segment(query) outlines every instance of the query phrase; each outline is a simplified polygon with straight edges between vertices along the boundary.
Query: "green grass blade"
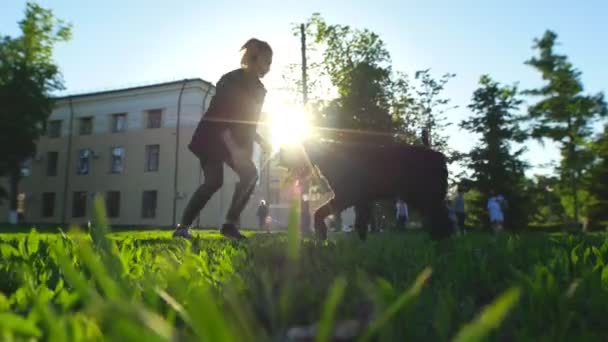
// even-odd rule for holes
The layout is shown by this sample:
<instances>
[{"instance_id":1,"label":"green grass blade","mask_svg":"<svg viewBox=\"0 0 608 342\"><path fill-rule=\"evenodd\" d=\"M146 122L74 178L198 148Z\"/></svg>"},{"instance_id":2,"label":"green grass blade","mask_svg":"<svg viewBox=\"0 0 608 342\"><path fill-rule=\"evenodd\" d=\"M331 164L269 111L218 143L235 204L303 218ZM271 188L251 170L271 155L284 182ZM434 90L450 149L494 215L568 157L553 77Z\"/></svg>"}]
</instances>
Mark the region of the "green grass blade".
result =
<instances>
[{"instance_id":1,"label":"green grass blade","mask_svg":"<svg viewBox=\"0 0 608 342\"><path fill-rule=\"evenodd\" d=\"M375 320L369 325L369 327L361 338L360 341L368 341L375 334L398 312L412 303L414 299L418 296L424 286L432 274L432 270L430 268L426 268L419 274L411 287L403 292L392 305L391 305Z\"/></svg>"},{"instance_id":2,"label":"green grass blade","mask_svg":"<svg viewBox=\"0 0 608 342\"><path fill-rule=\"evenodd\" d=\"M518 301L520 297L520 290L517 288L511 288L498 297L494 302L485 307L472 323L465 325L455 337L454 342L466 342L481 341L485 339L491 331L499 327L510 311Z\"/></svg>"},{"instance_id":3,"label":"green grass blade","mask_svg":"<svg viewBox=\"0 0 608 342\"><path fill-rule=\"evenodd\" d=\"M330 341L330 338L335 319L338 304L342 299L347 283L345 277L338 277L335 281L329 292L324 304L318 331L316 338L316 342L321 342Z\"/></svg>"},{"instance_id":4,"label":"green grass blade","mask_svg":"<svg viewBox=\"0 0 608 342\"><path fill-rule=\"evenodd\" d=\"M297 260L299 256L300 252L300 200L296 198L292 203L290 210L288 224L288 249L287 253L290 260Z\"/></svg>"},{"instance_id":5,"label":"green grass blade","mask_svg":"<svg viewBox=\"0 0 608 342\"><path fill-rule=\"evenodd\" d=\"M91 287L87 281L83 276L81 272L77 271L63 247L59 244L54 245L54 252L58 263L66 280L76 291L84 302L88 302L97 297L95 289Z\"/></svg>"},{"instance_id":6,"label":"green grass blade","mask_svg":"<svg viewBox=\"0 0 608 342\"><path fill-rule=\"evenodd\" d=\"M13 332L30 337L41 337L42 334L39 328L35 324L35 323L20 316L12 313L4 312L0 314L0 332L10 331Z\"/></svg>"},{"instance_id":7,"label":"green grass blade","mask_svg":"<svg viewBox=\"0 0 608 342\"><path fill-rule=\"evenodd\" d=\"M82 242L78 251L79 252L79 256L84 265L89 269L93 278L98 284L107 298L114 299L122 298L124 293L124 289L119 282L118 282L109 274L108 270L99 259L87 241L80 241Z\"/></svg>"}]
</instances>

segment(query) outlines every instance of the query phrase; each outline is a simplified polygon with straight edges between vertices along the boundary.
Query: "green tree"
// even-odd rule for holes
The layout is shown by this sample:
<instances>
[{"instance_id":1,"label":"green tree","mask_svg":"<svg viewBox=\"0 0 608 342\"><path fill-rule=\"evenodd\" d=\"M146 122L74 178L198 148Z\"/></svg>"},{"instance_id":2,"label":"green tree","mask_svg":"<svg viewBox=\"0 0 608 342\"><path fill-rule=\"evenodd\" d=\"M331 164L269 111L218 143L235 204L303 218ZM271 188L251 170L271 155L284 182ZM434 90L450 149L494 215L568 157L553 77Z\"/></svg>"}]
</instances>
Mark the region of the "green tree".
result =
<instances>
[{"instance_id":1,"label":"green tree","mask_svg":"<svg viewBox=\"0 0 608 342\"><path fill-rule=\"evenodd\" d=\"M546 31L542 38L535 40L534 49L538 51L538 55L524 62L540 72L545 83L542 87L526 91L525 94L543 98L539 102L529 107L528 112L532 123L531 134L534 138L552 140L560 144L562 160L558 171L568 188L573 207L573 218L575 222L579 223L581 180L593 157L586 153L584 148L592 134L592 124L595 119L607 114L606 105L602 94L588 95L583 94L583 86L580 79L581 73L568 60L567 56L558 54L553 50L556 44L557 36L553 31Z\"/></svg>"},{"instance_id":2,"label":"green tree","mask_svg":"<svg viewBox=\"0 0 608 342\"><path fill-rule=\"evenodd\" d=\"M35 154L35 143L45 130L47 119L52 110L53 102L50 93L64 88L59 68L53 61L53 54L56 43L70 40L71 27L55 17L52 11L41 7L34 3L27 3L25 11L25 17L19 24L21 35L16 37L3 36L0 41L0 154L2 158L0 166L0 174L9 176L9 185L10 207L12 211L16 210L18 185L21 175L21 163Z\"/></svg>"},{"instance_id":3,"label":"green tree","mask_svg":"<svg viewBox=\"0 0 608 342\"><path fill-rule=\"evenodd\" d=\"M505 213L505 226L512 229L523 228L527 216L523 191L525 183L524 171L526 166L520 158L525 149L512 150L511 144L515 142L522 142L526 136L519 126L520 117L512 112L517 110L522 102L517 96L517 88L513 86L502 86L484 74L480 79L478 89L474 92L471 104L467 107L473 112L471 117L461 122L460 127L481 136L478 144L467 155L467 165L472 171L472 185L480 195L475 197L473 207L469 210L472 215L478 217L480 222L487 222L486 203L492 190L505 196L509 204L508 208Z\"/></svg>"},{"instance_id":4,"label":"green tree","mask_svg":"<svg viewBox=\"0 0 608 342\"><path fill-rule=\"evenodd\" d=\"M438 79L433 78L429 69L417 71L414 78L419 82L415 86L415 92L417 96L414 99L414 103L413 110L418 113L417 118L420 131L424 129L428 131L432 148L442 152L451 157L451 149L448 148L447 137L443 132L450 124L446 122L445 114L447 110L456 108L456 106L450 106L450 99L442 97L442 93L450 79L456 76L447 72Z\"/></svg>"},{"instance_id":5,"label":"green tree","mask_svg":"<svg viewBox=\"0 0 608 342\"><path fill-rule=\"evenodd\" d=\"M591 168L587 178L587 187L593 199L589 209L589 225L591 228L608 227L608 125L605 125L604 130L597 140L591 146L591 152L597 157Z\"/></svg>"},{"instance_id":6,"label":"green tree","mask_svg":"<svg viewBox=\"0 0 608 342\"><path fill-rule=\"evenodd\" d=\"M565 218L565 211L561 202L560 187L559 189L560 182L559 178L552 176L545 176L539 175L527 180L527 184L525 192L531 205L528 217L528 222L535 224L548 224L563 223Z\"/></svg>"},{"instance_id":7,"label":"green tree","mask_svg":"<svg viewBox=\"0 0 608 342\"><path fill-rule=\"evenodd\" d=\"M394 132L395 128L390 106L392 98L391 89L391 64L390 55L384 43L377 34L368 30L359 30L343 25L329 25L318 15L313 15L308 25L314 35L315 44L322 46L322 72L330 81L337 91L337 97L330 100L323 114L324 122L330 127L335 128L332 133L337 133L343 136L345 132L362 131L368 139L370 134L376 133L380 136L389 135Z\"/></svg>"},{"instance_id":8,"label":"green tree","mask_svg":"<svg viewBox=\"0 0 608 342\"><path fill-rule=\"evenodd\" d=\"M391 112L392 93L390 56L383 42L378 35L368 30L359 30L343 25L328 25L319 14L314 14L305 25L308 43L306 47L308 55L316 55L320 60L311 59L307 61L309 75L312 74L311 85L313 93L324 85L322 81L327 81L336 92L335 98L321 98L314 95L310 97L309 108L313 114L313 121L320 129L320 133L323 137L346 141L358 140L364 138L367 143L374 137L380 142L393 139L397 126ZM307 201L302 201L302 214L307 215ZM289 75L295 75L298 68L291 65ZM299 92L302 86L301 82L291 82ZM304 192L307 187L307 180L302 181ZM299 27L293 32L299 36L300 31Z\"/></svg>"},{"instance_id":9,"label":"green tree","mask_svg":"<svg viewBox=\"0 0 608 342\"><path fill-rule=\"evenodd\" d=\"M433 147L443 152L448 152L446 140L441 131L446 127L443 117L449 106L449 100L441 96L445 85L453 75L448 73L438 80L433 78L428 70L417 72L413 83L407 75L393 70L389 51L380 37L370 30L353 28L347 25L329 24L318 14L314 14L305 25L308 43L306 47L307 55L312 57L307 60L309 79L309 109L313 116L313 121L322 137L345 142L352 141L380 144L390 142L420 143L420 133L422 128L430 128L434 142ZM298 65L291 65L284 78L298 95L302 88L299 75L300 69ZM394 211L393 203L386 203L387 210ZM299 24L294 30L294 34L300 35ZM328 96L331 92L336 96Z\"/></svg>"}]
</instances>

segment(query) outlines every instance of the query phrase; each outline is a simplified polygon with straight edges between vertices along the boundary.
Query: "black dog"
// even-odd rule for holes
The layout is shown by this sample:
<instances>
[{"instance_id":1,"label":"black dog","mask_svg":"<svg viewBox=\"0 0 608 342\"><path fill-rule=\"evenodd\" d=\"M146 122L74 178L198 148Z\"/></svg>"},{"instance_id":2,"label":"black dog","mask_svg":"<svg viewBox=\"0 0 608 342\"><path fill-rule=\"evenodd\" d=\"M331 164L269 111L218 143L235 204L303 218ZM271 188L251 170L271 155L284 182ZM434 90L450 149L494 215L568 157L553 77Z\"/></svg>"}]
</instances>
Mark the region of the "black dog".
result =
<instances>
[{"instance_id":1,"label":"black dog","mask_svg":"<svg viewBox=\"0 0 608 342\"><path fill-rule=\"evenodd\" d=\"M443 154L423 146L389 143L382 144L358 142L307 141L303 146L289 149L282 149L280 157L283 164L290 170L294 170L301 176L310 171L312 166L316 166L334 192L334 197L314 212L314 226L318 237L324 240L327 236L327 228L323 220L331 214L339 212L354 205L355 213L355 227L361 239L366 239L367 227L372 214L372 203L377 200L401 198L411 207L417 209L426 219L432 237L438 239L450 236L452 229L445 203L448 176L446 158Z\"/></svg>"}]
</instances>

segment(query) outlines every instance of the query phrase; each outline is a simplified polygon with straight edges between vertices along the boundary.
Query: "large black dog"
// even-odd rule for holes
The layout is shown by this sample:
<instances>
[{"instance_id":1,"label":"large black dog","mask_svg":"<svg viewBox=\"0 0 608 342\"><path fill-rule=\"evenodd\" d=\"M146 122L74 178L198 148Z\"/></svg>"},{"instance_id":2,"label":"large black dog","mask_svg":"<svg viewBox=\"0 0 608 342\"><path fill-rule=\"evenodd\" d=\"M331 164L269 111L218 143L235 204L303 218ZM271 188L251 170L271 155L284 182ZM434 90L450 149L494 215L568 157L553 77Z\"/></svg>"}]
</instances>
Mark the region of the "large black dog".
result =
<instances>
[{"instance_id":1,"label":"large black dog","mask_svg":"<svg viewBox=\"0 0 608 342\"><path fill-rule=\"evenodd\" d=\"M323 220L331 214L339 212L354 205L355 213L355 227L361 239L366 238L368 224L372 215L372 203L378 200L402 198L412 208L416 209L424 216L432 237L438 239L449 236L452 231L452 224L449 218L445 202L448 174L445 155L423 146L390 143L380 144L360 142L306 141L302 146L281 150L280 160L289 170L294 170L301 175L310 171L312 165L316 166L334 192L334 197L314 212L314 224L317 235L320 239L326 239L328 230Z\"/></svg>"}]
</instances>

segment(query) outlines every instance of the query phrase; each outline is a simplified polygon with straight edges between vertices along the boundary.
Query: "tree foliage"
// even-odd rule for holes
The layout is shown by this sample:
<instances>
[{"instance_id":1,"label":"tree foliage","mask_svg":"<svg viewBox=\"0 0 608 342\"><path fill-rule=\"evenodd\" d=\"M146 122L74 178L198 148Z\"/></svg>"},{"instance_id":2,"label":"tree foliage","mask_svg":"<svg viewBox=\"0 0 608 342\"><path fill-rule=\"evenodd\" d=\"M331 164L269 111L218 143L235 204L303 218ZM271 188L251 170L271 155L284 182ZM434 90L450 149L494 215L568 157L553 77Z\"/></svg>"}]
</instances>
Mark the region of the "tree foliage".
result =
<instances>
[{"instance_id":1,"label":"tree foliage","mask_svg":"<svg viewBox=\"0 0 608 342\"><path fill-rule=\"evenodd\" d=\"M598 138L590 147L590 152L594 154L595 160L591 167L586 180L586 187L593 198L589 207L589 224L590 228L600 228L598 227L608 228L608 125L605 125L604 129Z\"/></svg>"},{"instance_id":2,"label":"tree foliage","mask_svg":"<svg viewBox=\"0 0 608 342\"><path fill-rule=\"evenodd\" d=\"M573 216L575 222L579 222L579 212L581 204L579 203L580 181L592 161L592 156L586 153L584 147L588 142L593 133L592 124L594 120L607 114L606 104L602 93L587 95L583 93L584 88L580 79L581 73L568 60L567 56L556 53L557 34L547 30L541 38L535 40L534 48L539 54L525 62L540 72L545 83L541 88L528 90L525 94L541 98L537 103L529 107L528 111L532 125L531 134L534 138L551 140L560 144L562 159L558 171L564 184L570 189L570 194L574 209Z\"/></svg>"},{"instance_id":3,"label":"tree foliage","mask_svg":"<svg viewBox=\"0 0 608 342\"><path fill-rule=\"evenodd\" d=\"M486 204L492 190L505 196L509 204L508 208L505 214L505 226L512 228L522 228L525 224L526 216L525 198L524 194L525 178L524 172L526 165L521 159L524 148L512 149L512 143L524 141L526 135L519 126L520 116L515 114L522 102L517 95L517 88L513 86L503 86L492 80L488 75L482 75L479 81L479 88L474 92L471 104L468 106L472 113L471 117L461 122L460 127L470 132L481 136L479 142L470 152L467 156L467 166L473 171L472 178L472 185L480 195L475 198L473 206L469 211L473 215L479 217L481 222L487 222Z\"/></svg>"},{"instance_id":4,"label":"tree foliage","mask_svg":"<svg viewBox=\"0 0 608 342\"><path fill-rule=\"evenodd\" d=\"M424 127L431 130L434 143L432 147L444 152L450 152L443 130L446 126L444 116L450 101L443 96L444 86L454 74L447 74L436 80L428 69L416 72L412 80L406 73L395 71L392 66L391 56L385 44L379 35L367 29L358 29L347 25L329 24L319 14L315 14L304 24L307 37L306 53L310 57L307 61L309 80L308 84L311 91L309 108L319 132L322 137L344 142L361 142L375 144L399 142L414 144L420 144L420 133ZM291 65L285 79L294 86L293 90L301 91L302 84L299 80L299 66ZM394 211L393 203L385 203L386 209L376 208L381 211ZM299 24L294 30L294 34L300 35ZM328 92L328 85L334 90Z\"/></svg>"},{"instance_id":5,"label":"tree foliage","mask_svg":"<svg viewBox=\"0 0 608 342\"><path fill-rule=\"evenodd\" d=\"M57 43L69 40L71 32L71 27L55 17L52 11L33 3L27 3L24 19L18 23L22 34L17 37L3 36L0 41L0 153L0 174L9 176L11 185L11 206L14 210L16 204L17 186L20 175L20 165L26 159L34 155L37 140L44 132L47 119L53 108L52 92L63 88L63 83L59 69L53 60L54 47Z\"/></svg>"}]
</instances>

